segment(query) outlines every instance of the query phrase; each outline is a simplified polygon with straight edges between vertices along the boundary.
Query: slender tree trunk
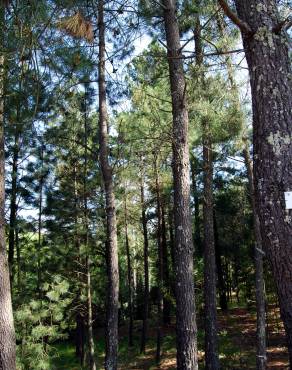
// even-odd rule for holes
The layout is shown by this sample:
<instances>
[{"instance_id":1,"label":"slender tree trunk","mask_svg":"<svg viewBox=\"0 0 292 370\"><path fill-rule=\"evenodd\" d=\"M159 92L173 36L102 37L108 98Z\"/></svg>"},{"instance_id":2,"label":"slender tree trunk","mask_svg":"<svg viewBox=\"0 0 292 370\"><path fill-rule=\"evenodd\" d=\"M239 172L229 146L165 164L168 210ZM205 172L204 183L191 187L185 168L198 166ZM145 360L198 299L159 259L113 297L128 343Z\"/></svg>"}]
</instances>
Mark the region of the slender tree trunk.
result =
<instances>
[{"instance_id":1,"label":"slender tree trunk","mask_svg":"<svg viewBox=\"0 0 292 370\"><path fill-rule=\"evenodd\" d=\"M170 315L171 313L171 303L169 299L170 289L169 265L168 262L168 249L166 231L165 209L164 204L163 198L161 196L161 226L162 258L163 281L164 285L163 290L164 291L163 298L163 321L164 325L169 325L171 321Z\"/></svg>"},{"instance_id":2,"label":"slender tree trunk","mask_svg":"<svg viewBox=\"0 0 292 370\"><path fill-rule=\"evenodd\" d=\"M204 241L204 291L205 313L205 368L209 370L220 369L218 353L217 319L216 296L216 272L215 249L214 233L213 204L213 172L212 149L210 127L208 122L203 122L203 151L204 173L204 198L203 207Z\"/></svg>"},{"instance_id":3,"label":"slender tree trunk","mask_svg":"<svg viewBox=\"0 0 292 370\"><path fill-rule=\"evenodd\" d=\"M125 223L125 243L126 247L127 263L128 286L128 297L129 319L129 332L128 341L129 347L133 347L133 276L132 272L131 259L129 243L128 230L128 223L127 204L127 200L125 195L124 209Z\"/></svg>"},{"instance_id":4,"label":"slender tree trunk","mask_svg":"<svg viewBox=\"0 0 292 370\"><path fill-rule=\"evenodd\" d=\"M292 238L292 211L286 209L284 192L291 191L292 177L292 147L291 143L292 131L292 91L291 70L286 35L284 30L279 29L279 17L276 0L236 0L235 2L239 18L247 24L250 29L245 31L246 27L241 27L244 47L250 74L253 112L253 128L255 193L257 213L259 217L264 246L271 265L277 288L281 314L287 337L290 362L292 368L292 256L291 252Z\"/></svg>"},{"instance_id":5,"label":"slender tree trunk","mask_svg":"<svg viewBox=\"0 0 292 370\"><path fill-rule=\"evenodd\" d=\"M83 365L85 356L84 350L85 346L85 331L84 318L79 311L76 316L76 355L80 360L81 367Z\"/></svg>"},{"instance_id":6,"label":"slender tree trunk","mask_svg":"<svg viewBox=\"0 0 292 370\"><path fill-rule=\"evenodd\" d=\"M107 227L107 238L108 284L107 312L106 333L106 351L105 366L106 370L117 370L118 342L118 311L119 289L119 277L118 256L117 233L114 188L112 170L109 160L107 111L106 100L105 65L105 34L104 11L104 0L98 1L98 16L99 38L99 79L98 83L99 89L99 127L100 161L103 180L104 184L106 205Z\"/></svg>"},{"instance_id":7,"label":"slender tree trunk","mask_svg":"<svg viewBox=\"0 0 292 370\"><path fill-rule=\"evenodd\" d=\"M41 285L42 281L41 270L41 261L42 239L42 217L43 195L43 187L44 183L43 168L43 163L44 157L43 159L44 151L43 145L41 142L41 151L40 155L41 163L41 170L39 183L40 187L39 191L38 218L38 241L37 262L37 267L38 281L37 283L39 295L41 295Z\"/></svg>"},{"instance_id":8,"label":"slender tree trunk","mask_svg":"<svg viewBox=\"0 0 292 370\"><path fill-rule=\"evenodd\" d=\"M176 16L176 8L174 0L162 0L168 53L168 58L172 101L173 127L173 163L174 197L175 241L175 258L176 268L175 272L176 302L176 325L177 357L177 370L194 370L198 369L197 347L197 334L195 304L195 296L193 270L193 248L191 218L190 207L190 184L188 133L188 116L186 96L186 86L182 61L179 28Z\"/></svg>"},{"instance_id":9,"label":"slender tree trunk","mask_svg":"<svg viewBox=\"0 0 292 370\"><path fill-rule=\"evenodd\" d=\"M91 261L89 255L86 259L87 279L87 294L88 316L88 335L89 357L89 370L96 370L96 365L94 355L95 357L95 350L93 332L93 318L92 305L91 284Z\"/></svg>"},{"instance_id":10,"label":"slender tree trunk","mask_svg":"<svg viewBox=\"0 0 292 370\"><path fill-rule=\"evenodd\" d=\"M9 244L8 249L8 259L10 272L10 276L11 288L13 285L14 260L15 242L15 233L17 213L17 188L18 168L19 146L19 139L18 128L16 125L15 139L13 151L12 168L12 172L11 195L10 209L9 228L9 235L8 240Z\"/></svg>"},{"instance_id":11,"label":"slender tree trunk","mask_svg":"<svg viewBox=\"0 0 292 370\"><path fill-rule=\"evenodd\" d=\"M19 230L17 226L16 225L15 236L15 240L17 256L17 281L18 291L20 291L21 287L21 254L20 250L19 235Z\"/></svg>"},{"instance_id":12,"label":"slender tree trunk","mask_svg":"<svg viewBox=\"0 0 292 370\"><path fill-rule=\"evenodd\" d=\"M88 334L89 360L89 370L96 370L96 365L94 356L95 354L95 350L93 334L93 317L92 306L91 283L91 261L90 257L89 234L89 229L88 206L88 191L87 187L88 169L88 129L87 110L88 88L85 84L84 109L84 168L84 177L83 182L84 202L85 234L86 260L86 264L87 286L87 298L88 320L87 326Z\"/></svg>"},{"instance_id":13,"label":"slender tree trunk","mask_svg":"<svg viewBox=\"0 0 292 370\"><path fill-rule=\"evenodd\" d=\"M219 301L220 306L222 311L226 311L228 309L227 300L227 292L225 279L224 274L224 270L222 264L222 260L221 258L222 254L219 240L218 229L215 209L213 213L214 225L214 234L215 252L216 268L218 279Z\"/></svg>"},{"instance_id":14,"label":"slender tree trunk","mask_svg":"<svg viewBox=\"0 0 292 370\"><path fill-rule=\"evenodd\" d=\"M202 123L203 149L204 185L203 216L204 238L204 292L205 314L205 368L209 370L215 370L220 368L218 352L217 317L217 300L216 287L217 283L215 249L214 228L214 222L213 215L214 211L213 202L213 169L212 146L212 137L210 124L206 119ZM198 82L201 80L204 86L204 73L201 69L203 66L203 45L201 35L201 31L200 16L198 12L195 15L195 26L194 35L195 43L196 63L198 78ZM197 5L200 6L201 1L197 0Z\"/></svg>"},{"instance_id":15,"label":"slender tree trunk","mask_svg":"<svg viewBox=\"0 0 292 370\"><path fill-rule=\"evenodd\" d=\"M160 365L161 357L161 344L163 335L162 331L163 315L163 288L164 284L163 275L163 260L162 223L161 199L160 194L160 188L158 171L157 164L157 156L155 156L154 162L155 180L157 208L157 243L158 253L157 266L158 270L157 279L157 335L156 358L156 363Z\"/></svg>"},{"instance_id":16,"label":"slender tree trunk","mask_svg":"<svg viewBox=\"0 0 292 370\"><path fill-rule=\"evenodd\" d=\"M249 186L250 196L253 213L253 219L255 243L255 260L256 282L256 295L257 317L257 370L265 370L267 365L266 342L266 323L265 300L265 290L264 277L263 258L262 239L261 235L259 219L257 213L255 200L253 170L252 163L250 157L248 147L246 142L244 147L243 152L248 175Z\"/></svg>"},{"instance_id":17,"label":"slender tree trunk","mask_svg":"<svg viewBox=\"0 0 292 370\"><path fill-rule=\"evenodd\" d=\"M147 220L146 213L144 183L144 174L142 171L141 176L140 188L141 196L141 205L142 225L143 229L144 247L144 251L143 255L144 261L144 304L143 319L143 323L141 341L141 353L145 353L146 349L146 344L148 332L148 327L149 305L149 244L148 239Z\"/></svg>"},{"instance_id":18,"label":"slender tree trunk","mask_svg":"<svg viewBox=\"0 0 292 370\"><path fill-rule=\"evenodd\" d=\"M4 77L5 73L4 70L5 66L4 55L1 51L4 45L4 35L5 17L4 2L0 2L0 6L0 370L16 370L16 351L14 325L13 320L10 283L8 259L7 260L5 237L5 162L4 139Z\"/></svg>"},{"instance_id":19,"label":"slender tree trunk","mask_svg":"<svg viewBox=\"0 0 292 370\"><path fill-rule=\"evenodd\" d=\"M81 267L80 239L78 227L78 203L77 180L77 169L75 163L73 168L74 184L74 221L75 233L74 237L75 239L76 259L76 263L78 271L77 273L78 291L77 301L79 306L81 306L81 286L82 284L81 273L79 270ZM76 325L75 348L75 352L80 361L81 366L83 366L85 359L85 320L81 309L79 307L76 316Z\"/></svg>"},{"instance_id":20,"label":"slender tree trunk","mask_svg":"<svg viewBox=\"0 0 292 370\"><path fill-rule=\"evenodd\" d=\"M168 219L169 237L170 251L171 255L172 271L174 275L175 269L175 255L174 230L173 210L171 205L169 205L168 215ZM175 292L175 289L172 290Z\"/></svg>"},{"instance_id":21,"label":"slender tree trunk","mask_svg":"<svg viewBox=\"0 0 292 370\"><path fill-rule=\"evenodd\" d=\"M200 227L200 212L199 208L200 202L198 192L196 177L198 173L197 166L197 161L193 156L191 159L191 172L192 182L193 194L195 210L194 211L194 223L195 227L194 236L194 241L198 251L201 256L202 253L202 245Z\"/></svg>"}]
</instances>

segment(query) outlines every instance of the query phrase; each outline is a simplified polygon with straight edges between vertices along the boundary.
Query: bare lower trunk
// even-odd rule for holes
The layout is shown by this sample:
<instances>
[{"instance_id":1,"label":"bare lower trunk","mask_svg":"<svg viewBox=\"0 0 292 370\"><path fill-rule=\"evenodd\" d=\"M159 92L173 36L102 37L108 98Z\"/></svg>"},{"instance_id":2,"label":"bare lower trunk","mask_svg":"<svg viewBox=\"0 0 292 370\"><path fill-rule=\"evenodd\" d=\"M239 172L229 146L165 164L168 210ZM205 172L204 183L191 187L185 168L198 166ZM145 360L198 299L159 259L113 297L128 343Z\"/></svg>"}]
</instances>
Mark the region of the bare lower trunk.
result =
<instances>
[{"instance_id":1,"label":"bare lower trunk","mask_svg":"<svg viewBox=\"0 0 292 370\"><path fill-rule=\"evenodd\" d=\"M205 314L205 368L209 370L215 370L220 368L218 353L217 317L216 300L216 270L215 251L214 230L213 207L213 170L211 140L210 128L208 122L203 122L203 151L204 173L204 194L203 213L204 235L204 292Z\"/></svg>"},{"instance_id":2,"label":"bare lower trunk","mask_svg":"<svg viewBox=\"0 0 292 370\"><path fill-rule=\"evenodd\" d=\"M4 55L0 53L0 370L16 370L16 353L15 336L13 319L11 297L10 282L8 261L6 252L5 233L5 163L4 140ZM3 49L4 42L4 26L5 22L4 7L3 1L0 5L0 50Z\"/></svg>"},{"instance_id":3,"label":"bare lower trunk","mask_svg":"<svg viewBox=\"0 0 292 370\"><path fill-rule=\"evenodd\" d=\"M257 213L259 217L264 247L271 265L277 288L281 313L287 337L290 360L290 368L292 365L292 256L291 252L292 238L292 211L286 209L284 192L291 191L292 177L292 147L291 143L292 131L292 91L291 70L286 35L284 31L279 30L279 17L276 0L235 0L239 18L248 24L251 32L247 32L242 27L243 42L250 75L253 112L253 128L255 193Z\"/></svg>"},{"instance_id":4,"label":"bare lower trunk","mask_svg":"<svg viewBox=\"0 0 292 370\"><path fill-rule=\"evenodd\" d=\"M149 246L148 237L147 222L145 205L144 182L144 175L142 172L141 177L141 182L140 186L141 196L141 203L142 225L143 229L144 249L143 257L144 259L144 302L143 319L143 323L141 339L141 353L145 353L146 348L146 344L148 332L148 327L149 305Z\"/></svg>"},{"instance_id":5,"label":"bare lower trunk","mask_svg":"<svg viewBox=\"0 0 292 370\"><path fill-rule=\"evenodd\" d=\"M103 180L105 193L107 225L107 268L108 276L106 332L106 347L105 370L117 370L118 343L118 316L119 294L119 277L118 256L117 233L114 188L112 170L109 160L108 135L108 129L106 99L105 66L105 34L104 11L104 2L101 0L98 3L99 48L99 127L100 161Z\"/></svg>"},{"instance_id":6,"label":"bare lower trunk","mask_svg":"<svg viewBox=\"0 0 292 370\"><path fill-rule=\"evenodd\" d=\"M265 287L264 280L263 257L264 253L262 247L262 239L261 235L259 219L257 213L255 201L254 184L253 171L252 164L247 145L243 151L246 166L248 175L249 186L250 196L253 214L253 219L255 243L255 249L254 253L255 257L256 285L256 296L257 318L257 356L256 360L257 366L257 370L265 370L267 365L266 342L266 323L265 300Z\"/></svg>"},{"instance_id":7,"label":"bare lower trunk","mask_svg":"<svg viewBox=\"0 0 292 370\"><path fill-rule=\"evenodd\" d=\"M177 369L182 370L198 370L197 345L197 333L195 307L195 297L193 271L193 246L190 207L189 162L188 129L188 116L186 96L186 87L182 62L179 30L178 23L176 16L176 8L174 0L163 0L164 21L168 51L168 57L172 102L173 124L173 168L174 190L174 209L175 231L175 257L176 317L177 365Z\"/></svg>"}]
</instances>

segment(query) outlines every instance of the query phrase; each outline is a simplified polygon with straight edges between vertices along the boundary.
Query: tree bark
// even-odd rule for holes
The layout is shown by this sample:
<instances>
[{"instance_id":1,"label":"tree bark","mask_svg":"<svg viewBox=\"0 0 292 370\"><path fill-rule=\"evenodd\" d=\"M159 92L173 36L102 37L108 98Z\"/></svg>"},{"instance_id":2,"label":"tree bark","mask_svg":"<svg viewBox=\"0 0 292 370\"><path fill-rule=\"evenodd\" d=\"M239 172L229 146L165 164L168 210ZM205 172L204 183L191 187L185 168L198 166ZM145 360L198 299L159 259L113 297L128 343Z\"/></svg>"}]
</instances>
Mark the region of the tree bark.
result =
<instances>
[{"instance_id":1,"label":"tree bark","mask_svg":"<svg viewBox=\"0 0 292 370\"><path fill-rule=\"evenodd\" d=\"M197 331L196 322L194 281L193 272L193 248L191 218L190 208L189 161L188 130L188 116L186 96L186 86L182 61L181 56L179 28L176 16L176 8L174 0L163 0L164 20L166 35L172 102L173 126L173 168L174 192L175 248L175 259L176 265L175 276L176 298L176 330L177 352L177 369L181 370L185 369L194 370L198 369L197 346Z\"/></svg>"},{"instance_id":2,"label":"tree bark","mask_svg":"<svg viewBox=\"0 0 292 370\"><path fill-rule=\"evenodd\" d=\"M254 253L255 257L256 285L256 297L257 319L257 356L256 358L257 370L265 370L267 365L266 342L266 321L265 298L264 267L263 269L263 257L264 253L262 247L262 241L259 218L257 214L255 198L254 180L252 163L250 157L247 143L245 143L243 153L248 175L249 187L251 203L253 214L253 220L255 243L255 249Z\"/></svg>"},{"instance_id":3,"label":"tree bark","mask_svg":"<svg viewBox=\"0 0 292 370\"><path fill-rule=\"evenodd\" d=\"M107 225L107 239L108 285L106 335L106 347L105 370L117 370L118 343L118 327L119 283L118 249L117 240L117 228L116 219L115 200L113 179L112 170L109 160L107 111L106 100L105 65L105 34L104 11L104 0L98 1L98 17L99 39L99 79L98 83L99 89L99 129L100 161L105 193Z\"/></svg>"},{"instance_id":4,"label":"tree bark","mask_svg":"<svg viewBox=\"0 0 292 370\"><path fill-rule=\"evenodd\" d=\"M142 171L141 176L140 184L141 202L141 207L142 225L143 229L144 247L144 251L143 255L144 261L144 304L143 319L143 323L141 339L141 348L140 352L145 354L146 348L146 344L148 332L148 327L149 305L149 244L148 239L147 220L146 213L144 183L144 174Z\"/></svg>"},{"instance_id":5,"label":"tree bark","mask_svg":"<svg viewBox=\"0 0 292 370\"><path fill-rule=\"evenodd\" d=\"M292 147L291 143L292 131L291 123L292 119L292 89L291 68L285 31L275 33L274 29L279 25L279 17L276 0L249 1L245 0L235 0L236 6L239 17L248 24L253 34L242 32L243 42L249 70L252 96L253 116L253 128L255 193L257 213L259 217L264 246L271 265L277 288L281 314L287 337L290 362L290 368L292 364L292 256L291 252L292 238L292 210L286 210L284 192L291 191L292 177Z\"/></svg>"},{"instance_id":6,"label":"tree bark","mask_svg":"<svg viewBox=\"0 0 292 370\"><path fill-rule=\"evenodd\" d=\"M213 203L213 172L212 149L212 143L209 123L205 121L203 124L203 152L204 174L204 191L203 214L204 236L204 291L205 313L205 368L209 370L220 369L218 351L217 319L216 296L216 283L217 279L216 272L215 247L214 234Z\"/></svg>"},{"instance_id":7,"label":"tree bark","mask_svg":"<svg viewBox=\"0 0 292 370\"><path fill-rule=\"evenodd\" d=\"M8 259L7 258L5 238L5 160L4 137L4 74L5 62L4 55L1 51L4 46L4 37L5 15L4 2L0 3L0 369L1 370L16 370L16 352L15 335L12 308L10 283Z\"/></svg>"}]
</instances>

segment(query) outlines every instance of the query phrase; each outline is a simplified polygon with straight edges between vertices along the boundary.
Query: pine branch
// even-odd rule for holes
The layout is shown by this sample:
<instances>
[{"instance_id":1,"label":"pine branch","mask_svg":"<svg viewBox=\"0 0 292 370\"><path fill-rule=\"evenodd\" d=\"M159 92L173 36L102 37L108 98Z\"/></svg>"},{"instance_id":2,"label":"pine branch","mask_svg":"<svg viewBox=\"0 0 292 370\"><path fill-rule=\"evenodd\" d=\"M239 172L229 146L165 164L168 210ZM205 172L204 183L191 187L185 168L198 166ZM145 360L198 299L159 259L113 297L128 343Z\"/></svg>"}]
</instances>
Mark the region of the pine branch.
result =
<instances>
[{"instance_id":1,"label":"pine branch","mask_svg":"<svg viewBox=\"0 0 292 370\"><path fill-rule=\"evenodd\" d=\"M252 34L252 31L249 25L245 22L240 19L237 14L233 12L230 8L228 4L225 0L218 0L218 1L226 16L237 26L238 26L242 33L248 34Z\"/></svg>"},{"instance_id":2,"label":"pine branch","mask_svg":"<svg viewBox=\"0 0 292 370\"><path fill-rule=\"evenodd\" d=\"M92 43L94 39L94 36L93 27L90 21L87 21L79 11L73 15L73 16L65 18L58 22L58 27L66 32L73 37L86 39L88 42Z\"/></svg>"}]
</instances>

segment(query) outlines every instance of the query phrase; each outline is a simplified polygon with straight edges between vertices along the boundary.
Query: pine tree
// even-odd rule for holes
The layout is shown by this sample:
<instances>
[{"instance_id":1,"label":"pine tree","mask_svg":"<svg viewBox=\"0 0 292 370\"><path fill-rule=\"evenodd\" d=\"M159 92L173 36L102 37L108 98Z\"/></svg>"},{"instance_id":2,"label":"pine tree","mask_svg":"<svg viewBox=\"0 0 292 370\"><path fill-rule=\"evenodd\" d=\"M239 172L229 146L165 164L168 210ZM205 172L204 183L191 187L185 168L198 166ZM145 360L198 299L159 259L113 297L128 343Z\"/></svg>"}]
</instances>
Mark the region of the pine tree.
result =
<instances>
[{"instance_id":1,"label":"pine tree","mask_svg":"<svg viewBox=\"0 0 292 370\"><path fill-rule=\"evenodd\" d=\"M180 59L181 55L181 49L178 24L176 16L176 11L175 2L171 0L164 0L163 4L164 20L167 44L172 102L173 120L173 167L174 189L174 211L175 233L175 255L176 269L175 273L176 295L176 304L177 360L177 368L181 370L184 369L198 369L197 348L197 335L195 305L195 298L193 274L193 249L190 210L189 165L188 130L188 116L186 96L186 88L182 60Z\"/></svg>"},{"instance_id":2,"label":"pine tree","mask_svg":"<svg viewBox=\"0 0 292 370\"><path fill-rule=\"evenodd\" d=\"M291 121L291 81L288 77L291 73L286 34L286 27L290 22L280 20L277 2L272 0L262 1L253 1L235 0L237 14L229 7L225 1L219 1L226 14L241 30L250 77L253 113L253 129L255 192L257 211L259 216L265 249L272 268L277 287L281 313L287 337L290 360L290 366L292 362L292 313L291 309L292 293L289 277L292 273L292 265L290 257L290 246L292 242L291 216L285 205L285 192L290 190L291 178L291 126L287 123Z\"/></svg>"},{"instance_id":3,"label":"pine tree","mask_svg":"<svg viewBox=\"0 0 292 370\"><path fill-rule=\"evenodd\" d=\"M16 369L16 353L16 348L13 319L10 287L8 262L6 252L5 229L5 171L4 132L4 98L5 94L4 89L5 67L5 56L3 52L5 45L4 39L5 21L5 6L4 2L0 2L0 24L1 28L0 35L0 49L2 50L0 56L0 219L0 300L0 368L4 370L12 370Z\"/></svg>"}]
</instances>

